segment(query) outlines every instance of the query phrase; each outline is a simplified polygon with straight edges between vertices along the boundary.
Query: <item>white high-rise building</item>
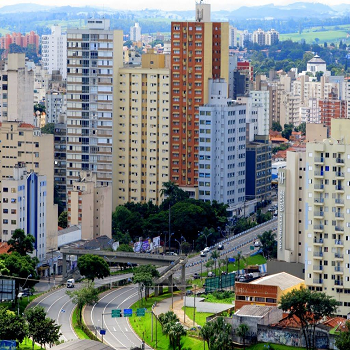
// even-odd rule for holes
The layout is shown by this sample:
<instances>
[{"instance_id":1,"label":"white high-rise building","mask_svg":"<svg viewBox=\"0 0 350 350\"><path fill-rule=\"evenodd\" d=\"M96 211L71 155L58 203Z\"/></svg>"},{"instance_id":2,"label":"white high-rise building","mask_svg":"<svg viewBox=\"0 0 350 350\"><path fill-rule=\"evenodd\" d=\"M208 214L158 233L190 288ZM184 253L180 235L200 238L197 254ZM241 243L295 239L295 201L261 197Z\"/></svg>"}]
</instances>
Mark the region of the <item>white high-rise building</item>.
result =
<instances>
[{"instance_id":1,"label":"white high-rise building","mask_svg":"<svg viewBox=\"0 0 350 350\"><path fill-rule=\"evenodd\" d=\"M119 87L117 83L117 73L119 68L123 63L123 35L122 31L114 31L110 29L110 21L106 19L88 19L86 29L68 29L67 34L67 157L67 190L71 189L73 182L79 180L81 170L91 171L97 175L97 184L103 186L112 184L112 146L113 139L119 137L115 128L116 137L113 137L114 128L113 121L114 104L117 98L113 98L114 91L119 94Z\"/></svg>"},{"instance_id":2,"label":"white high-rise building","mask_svg":"<svg viewBox=\"0 0 350 350\"><path fill-rule=\"evenodd\" d=\"M240 47L245 47L245 45L247 42L251 42L252 40L252 35L253 37L252 33L249 33L248 30L244 30L244 31L240 33Z\"/></svg>"},{"instance_id":3,"label":"white high-rise building","mask_svg":"<svg viewBox=\"0 0 350 350\"><path fill-rule=\"evenodd\" d=\"M199 199L205 201L211 201L216 200L221 203L227 203L231 206L242 205L245 199L245 178L246 152L245 148L246 144L246 105L227 99L227 83L224 79L214 80L209 79L209 103L199 108L199 176L198 181L199 195Z\"/></svg>"},{"instance_id":4,"label":"white high-rise building","mask_svg":"<svg viewBox=\"0 0 350 350\"><path fill-rule=\"evenodd\" d=\"M229 26L229 46L232 47L236 47L237 45L237 28L233 27L234 26Z\"/></svg>"},{"instance_id":5,"label":"white high-rise building","mask_svg":"<svg viewBox=\"0 0 350 350\"><path fill-rule=\"evenodd\" d=\"M51 74L55 70L59 70L65 80L67 76L67 34L63 33L62 32L61 26L56 25L51 27L51 35L42 35L42 60L44 68Z\"/></svg>"},{"instance_id":6,"label":"white high-rise building","mask_svg":"<svg viewBox=\"0 0 350 350\"><path fill-rule=\"evenodd\" d=\"M140 23L135 23L135 25L131 27L130 28L130 40L134 42L138 42L141 41L141 28L139 24Z\"/></svg>"}]
</instances>

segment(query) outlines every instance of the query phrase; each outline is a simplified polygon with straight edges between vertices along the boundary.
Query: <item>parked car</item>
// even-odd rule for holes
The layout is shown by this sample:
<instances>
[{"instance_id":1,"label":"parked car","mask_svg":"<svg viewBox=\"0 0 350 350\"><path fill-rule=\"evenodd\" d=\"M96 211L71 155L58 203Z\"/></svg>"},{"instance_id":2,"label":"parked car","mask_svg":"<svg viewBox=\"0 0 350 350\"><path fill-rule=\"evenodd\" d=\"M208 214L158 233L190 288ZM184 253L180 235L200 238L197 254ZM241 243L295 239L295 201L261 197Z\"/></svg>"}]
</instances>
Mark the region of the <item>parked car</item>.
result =
<instances>
[{"instance_id":1,"label":"parked car","mask_svg":"<svg viewBox=\"0 0 350 350\"><path fill-rule=\"evenodd\" d=\"M165 256L166 255L175 256L179 255L177 253L173 252L166 252Z\"/></svg>"},{"instance_id":2,"label":"parked car","mask_svg":"<svg viewBox=\"0 0 350 350\"><path fill-rule=\"evenodd\" d=\"M254 244L255 247L260 247L261 243L260 245L260 241L255 241Z\"/></svg>"},{"instance_id":3,"label":"parked car","mask_svg":"<svg viewBox=\"0 0 350 350\"><path fill-rule=\"evenodd\" d=\"M24 289L23 288L22 294L23 292L23 296L32 296L33 294L33 292L28 288Z\"/></svg>"},{"instance_id":4,"label":"parked car","mask_svg":"<svg viewBox=\"0 0 350 350\"><path fill-rule=\"evenodd\" d=\"M186 290L186 294L187 296L192 295L193 295L193 291L191 290Z\"/></svg>"},{"instance_id":5,"label":"parked car","mask_svg":"<svg viewBox=\"0 0 350 350\"><path fill-rule=\"evenodd\" d=\"M194 273L193 275L193 279L199 279L200 277L199 273Z\"/></svg>"},{"instance_id":6,"label":"parked car","mask_svg":"<svg viewBox=\"0 0 350 350\"><path fill-rule=\"evenodd\" d=\"M218 246L218 250L223 250L224 249L224 245L220 243Z\"/></svg>"},{"instance_id":7,"label":"parked car","mask_svg":"<svg viewBox=\"0 0 350 350\"><path fill-rule=\"evenodd\" d=\"M208 277L215 277L215 273L211 271L209 272L208 273Z\"/></svg>"}]
</instances>

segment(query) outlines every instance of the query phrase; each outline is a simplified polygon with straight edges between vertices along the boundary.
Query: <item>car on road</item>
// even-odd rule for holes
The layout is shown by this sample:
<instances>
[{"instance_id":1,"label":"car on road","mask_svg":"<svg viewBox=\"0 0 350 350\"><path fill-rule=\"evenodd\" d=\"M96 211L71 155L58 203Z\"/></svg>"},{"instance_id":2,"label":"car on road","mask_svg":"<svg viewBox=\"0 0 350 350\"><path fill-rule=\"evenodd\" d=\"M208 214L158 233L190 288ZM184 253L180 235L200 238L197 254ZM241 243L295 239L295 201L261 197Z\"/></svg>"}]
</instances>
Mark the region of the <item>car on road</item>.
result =
<instances>
[{"instance_id":1,"label":"car on road","mask_svg":"<svg viewBox=\"0 0 350 350\"><path fill-rule=\"evenodd\" d=\"M73 279L68 279L67 281L67 285L66 283L67 288L74 288L75 280Z\"/></svg>"},{"instance_id":2,"label":"car on road","mask_svg":"<svg viewBox=\"0 0 350 350\"><path fill-rule=\"evenodd\" d=\"M200 279L200 274L198 273L194 273L193 275L193 279Z\"/></svg>"},{"instance_id":3,"label":"car on road","mask_svg":"<svg viewBox=\"0 0 350 350\"><path fill-rule=\"evenodd\" d=\"M218 246L218 250L223 250L224 248L224 244L221 244L221 242Z\"/></svg>"},{"instance_id":4,"label":"car on road","mask_svg":"<svg viewBox=\"0 0 350 350\"><path fill-rule=\"evenodd\" d=\"M208 273L208 277L215 277L215 273L211 271L209 272Z\"/></svg>"},{"instance_id":5,"label":"car on road","mask_svg":"<svg viewBox=\"0 0 350 350\"><path fill-rule=\"evenodd\" d=\"M173 252L166 252L165 256L166 255L175 256L179 255L177 253Z\"/></svg>"},{"instance_id":6,"label":"car on road","mask_svg":"<svg viewBox=\"0 0 350 350\"><path fill-rule=\"evenodd\" d=\"M210 252L210 248L209 247L205 247L203 251L206 253L209 253Z\"/></svg>"},{"instance_id":7,"label":"car on road","mask_svg":"<svg viewBox=\"0 0 350 350\"><path fill-rule=\"evenodd\" d=\"M201 251L200 256L202 257L206 257L207 253L205 251Z\"/></svg>"},{"instance_id":8,"label":"car on road","mask_svg":"<svg viewBox=\"0 0 350 350\"><path fill-rule=\"evenodd\" d=\"M33 294L33 292L28 288L22 290L23 296L32 296Z\"/></svg>"},{"instance_id":9,"label":"car on road","mask_svg":"<svg viewBox=\"0 0 350 350\"><path fill-rule=\"evenodd\" d=\"M260 247L261 243L260 245L260 240L259 242L258 240L254 242L254 246L256 247Z\"/></svg>"}]
</instances>

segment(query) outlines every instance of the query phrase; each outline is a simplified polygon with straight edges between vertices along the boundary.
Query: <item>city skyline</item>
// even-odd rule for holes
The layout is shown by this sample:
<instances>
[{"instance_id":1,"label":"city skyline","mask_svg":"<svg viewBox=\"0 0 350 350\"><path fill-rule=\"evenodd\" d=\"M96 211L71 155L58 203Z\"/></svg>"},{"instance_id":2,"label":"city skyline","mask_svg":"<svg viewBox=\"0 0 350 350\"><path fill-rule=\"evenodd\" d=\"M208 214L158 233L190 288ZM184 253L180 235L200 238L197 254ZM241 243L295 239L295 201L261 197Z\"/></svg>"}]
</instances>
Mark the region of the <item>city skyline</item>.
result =
<instances>
[{"instance_id":1,"label":"city skyline","mask_svg":"<svg viewBox=\"0 0 350 350\"><path fill-rule=\"evenodd\" d=\"M145 2L139 0L135 0L131 2L123 3L118 3L117 7L113 0L105 0L101 3L98 3L94 0L62 0L59 6L74 6L72 7L87 6L123 10L157 9L169 11L181 11L194 9L195 1L193 1L193 6L185 0L180 0L176 2L176 5L169 2L165 2L161 0L155 0L149 4L145 4ZM238 1L223 0L213 3L206 1L206 3L211 3L212 10L216 11L221 10L233 10L243 6L247 6L247 4L243 4ZM298 1L284 0L274 2L267 0L252 0L247 7L272 4L283 6L297 2ZM22 0L19 2L15 0L9 0L5 6L24 4L37 4L45 6L48 6L47 1L43 0ZM333 1L327 0L320 0L316 1L310 0L305 0L302 2L315 3L313 2L320 3L330 6L334 5L345 4L344 0Z\"/></svg>"}]
</instances>

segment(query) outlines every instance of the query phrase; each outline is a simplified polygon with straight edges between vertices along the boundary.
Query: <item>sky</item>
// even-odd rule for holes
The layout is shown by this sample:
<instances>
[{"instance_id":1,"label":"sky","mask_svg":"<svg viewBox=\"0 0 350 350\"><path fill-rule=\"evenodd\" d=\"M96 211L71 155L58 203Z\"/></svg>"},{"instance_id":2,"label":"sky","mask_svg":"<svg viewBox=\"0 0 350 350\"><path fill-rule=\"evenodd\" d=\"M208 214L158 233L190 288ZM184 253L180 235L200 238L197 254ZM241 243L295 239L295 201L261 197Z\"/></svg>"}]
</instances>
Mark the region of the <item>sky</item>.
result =
<instances>
[{"instance_id":1,"label":"sky","mask_svg":"<svg viewBox=\"0 0 350 350\"><path fill-rule=\"evenodd\" d=\"M59 0L59 6L63 6L67 5L74 6L94 6L107 7L124 10L130 9L131 10L143 9L147 8L167 10L188 10L194 8L195 4L195 1L183 0L168 1L162 0L131 0L127 1L109 0ZM291 3L300 1L311 2L318 2L330 5L333 5L343 3L347 3L348 0L280 0L276 1L266 0L251 0L248 2L243 2L239 0L207 0L206 3L212 3L212 10L216 11L221 10L232 10L246 5L253 6L274 3L277 5L285 5ZM7 5L12 5L20 3L34 3L44 5L52 5L52 2L45 0L8 0L6 1L0 0L0 7Z\"/></svg>"}]
</instances>

